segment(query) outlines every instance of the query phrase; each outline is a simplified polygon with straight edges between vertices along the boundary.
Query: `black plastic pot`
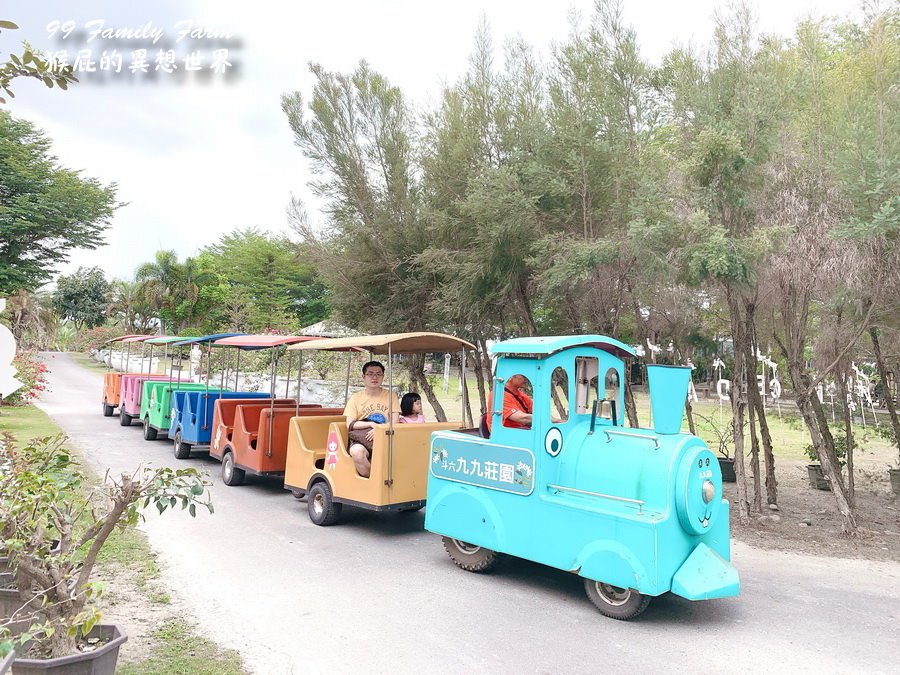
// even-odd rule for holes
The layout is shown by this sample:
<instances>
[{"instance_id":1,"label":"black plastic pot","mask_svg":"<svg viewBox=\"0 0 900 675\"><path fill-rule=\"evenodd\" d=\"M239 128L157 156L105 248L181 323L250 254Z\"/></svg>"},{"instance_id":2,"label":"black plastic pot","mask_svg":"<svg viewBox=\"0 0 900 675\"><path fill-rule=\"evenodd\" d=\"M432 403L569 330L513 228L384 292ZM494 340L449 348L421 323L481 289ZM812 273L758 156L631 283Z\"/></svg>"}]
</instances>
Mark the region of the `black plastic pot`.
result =
<instances>
[{"instance_id":1,"label":"black plastic pot","mask_svg":"<svg viewBox=\"0 0 900 675\"><path fill-rule=\"evenodd\" d=\"M734 468L734 459L732 458L719 457L718 460L722 475L723 482L736 482L736 476Z\"/></svg>"},{"instance_id":2,"label":"black plastic pot","mask_svg":"<svg viewBox=\"0 0 900 675\"><path fill-rule=\"evenodd\" d=\"M830 483L825 477L820 464L811 464L807 466L808 476L811 487L820 490L831 491Z\"/></svg>"},{"instance_id":3,"label":"black plastic pot","mask_svg":"<svg viewBox=\"0 0 900 675\"><path fill-rule=\"evenodd\" d=\"M12 675L29 675L37 673L44 673L54 675L115 675L119 647L127 640L127 636L118 625L111 624L99 624L90 631L87 638L98 637L106 642L94 651L50 659L36 659L16 658L12 666Z\"/></svg>"}]
</instances>

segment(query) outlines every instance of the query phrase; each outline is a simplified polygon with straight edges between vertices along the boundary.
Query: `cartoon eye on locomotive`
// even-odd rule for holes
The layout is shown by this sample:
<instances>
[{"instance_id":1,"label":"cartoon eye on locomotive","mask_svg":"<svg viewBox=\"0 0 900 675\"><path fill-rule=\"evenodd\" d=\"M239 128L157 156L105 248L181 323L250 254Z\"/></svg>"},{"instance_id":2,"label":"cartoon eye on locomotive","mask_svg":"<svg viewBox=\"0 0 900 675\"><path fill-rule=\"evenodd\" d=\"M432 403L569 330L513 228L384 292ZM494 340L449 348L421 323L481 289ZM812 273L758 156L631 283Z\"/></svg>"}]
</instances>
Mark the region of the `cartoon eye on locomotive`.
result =
<instances>
[{"instance_id":1,"label":"cartoon eye on locomotive","mask_svg":"<svg viewBox=\"0 0 900 675\"><path fill-rule=\"evenodd\" d=\"M493 568L503 553L580 574L591 602L606 616L627 621L643 613L652 598L669 591L692 601L739 595L739 576L730 562L729 503L723 498L721 473L717 459L700 438L680 431L690 376L689 368L651 365L647 366L653 421L652 430L624 427L624 356L634 356L633 350L619 341L598 335L521 338L497 343L490 351L497 357L489 429L435 431L432 435L425 528L442 536L448 555L463 569L479 573ZM532 408L528 425L507 412L507 395ZM531 398L516 391L524 380L531 383Z\"/></svg>"}]
</instances>

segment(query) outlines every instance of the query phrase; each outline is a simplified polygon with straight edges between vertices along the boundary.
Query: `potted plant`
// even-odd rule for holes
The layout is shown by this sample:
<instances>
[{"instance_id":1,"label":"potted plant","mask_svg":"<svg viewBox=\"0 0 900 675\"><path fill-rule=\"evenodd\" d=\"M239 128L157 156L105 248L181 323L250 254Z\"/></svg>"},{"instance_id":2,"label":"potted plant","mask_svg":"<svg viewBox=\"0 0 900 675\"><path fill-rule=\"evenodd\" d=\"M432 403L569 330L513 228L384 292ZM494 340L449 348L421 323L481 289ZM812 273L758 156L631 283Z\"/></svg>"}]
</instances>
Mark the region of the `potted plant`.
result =
<instances>
[{"instance_id":1,"label":"potted plant","mask_svg":"<svg viewBox=\"0 0 900 675\"><path fill-rule=\"evenodd\" d=\"M736 482L736 476L734 468L734 459L731 455L730 448L734 441L734 429L733 420L726 426L718 424L712 417L706 416L694 411L694 416L700 420L704 426L713 432L716 441L718 456L718 460L722 475L723 482Z\"/></svg>"},{"instance_id":2,"label":"potted plant","mask_svg":"<svg viewBox=\"0 0 900 675\"><path fill-rule=\"evenodd\" d=\"M891 424L884 424L874 428L875 433L893 447L898 449L898 455L895 461L895 466L888 466L888 472L889 484L892 491L895 495L900 495L900 447Z\"/></svg>"},{"instance_id":3,"label":"potted plant","mask_svg":"<svg viewBox=\"0 0 900 675\"><path fill-rule=\"evenodd\" d=\"M811 486L816 489L830 491L831 489L830 483L821 466L818 462L818 456L815 448L811 443L805 447L805 453L812 463L807 465L808 478ZM846 441L846 436L840 434L834 436L834 444L835 454L837 458L839 470L843 469L846 463L847 446Z\"/></svg>"},{"instance_id":4,"label":"potted plant","mask_svg":"<svg viewBox=\"0 0 900 675\"><path fill-rule=\"evenodd\" d=\"M37 440L17 452L9 438L0 451L0 547L7 552L13 574L18 606L6 624L6 639L0 642L0 657L14 648L17 653L12 672L67 672L114 672L119 645L127 639L117 626L99 624L100 613L94 605L103 588L91 578L98 555L114 531L135 526L142 517L142 509L154 506L160 513L179 506L194 516L198 505L213 511L210 501L202 501L208 484L194 469L142 468L114 479L108 473L99 485L88 486L64 446L65 436ZM52 553L54 540L58 540L58 550ZM28 627L22 630L23 619Z\"/></svg>"}]
</instances>

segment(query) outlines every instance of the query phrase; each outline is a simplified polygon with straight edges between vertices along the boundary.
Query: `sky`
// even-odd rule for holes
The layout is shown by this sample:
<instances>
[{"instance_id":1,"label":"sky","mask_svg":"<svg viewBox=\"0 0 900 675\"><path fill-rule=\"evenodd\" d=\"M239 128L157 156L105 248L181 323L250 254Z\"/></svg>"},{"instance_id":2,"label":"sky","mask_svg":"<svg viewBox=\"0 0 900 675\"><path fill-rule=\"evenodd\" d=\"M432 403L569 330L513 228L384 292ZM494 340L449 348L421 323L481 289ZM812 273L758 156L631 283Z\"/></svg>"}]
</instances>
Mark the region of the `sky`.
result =
<instances>
[{"instance_id":1,"label":"sky","mask_svg":"<svg viewBox=\"0 0 900 675\"><path fill-rule=\"evenodd\" d=\"M593 0L526 2L511 0L349 0L239 3L216 0L133 2L118 0L12 0L0 13L21 28L0 33L0 63L26 40L49 56L80 58L76 74L81 81L65 92L34 81L15 80L15 98L6 107L14 116L31 121L49 135L59 164L118 187L119 207L106 233L107 245L94 251L75 251L60 273L72 273L79 266L99 265L109 278L131 279L135 269L161 249L174 249L182 260L237 228L253 227L277 233L289 233L286 209L293 196L305 201L312 224L324 225L324 217L307 185L313 178L309 164L295 144L280 104L282 94L300 90L308 100L313 81L307 64L316 62L329 71L350 72L363 59L400 88L417 111L426 111L439 99L442 87L453 84L465 73L479 23L487 21L500 63L504 41L521 36L545 60L555 44L566 40L573 11L588 20L593 12ZM675 45L706 46L712 37L714 12L724 4L710 0L623 0L624 20L635 28L643 56L656 64ZM847 0L751 0L762 32L790 36L798 20L810 16L860 16L859 3ZM139 49L147 49L147 75L140 72ZM175 54L174 70L158 53Z\"/></svg>"}]
</instances>

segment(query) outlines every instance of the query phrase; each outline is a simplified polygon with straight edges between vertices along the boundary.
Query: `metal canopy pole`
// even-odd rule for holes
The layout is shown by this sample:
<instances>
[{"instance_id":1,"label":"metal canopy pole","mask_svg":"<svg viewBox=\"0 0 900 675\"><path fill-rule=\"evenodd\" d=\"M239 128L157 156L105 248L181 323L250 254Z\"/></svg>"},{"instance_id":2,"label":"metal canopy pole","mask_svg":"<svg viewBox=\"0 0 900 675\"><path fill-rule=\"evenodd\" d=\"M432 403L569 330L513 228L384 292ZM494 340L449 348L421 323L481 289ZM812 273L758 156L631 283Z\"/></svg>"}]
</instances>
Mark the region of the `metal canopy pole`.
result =
<instances>
[{"instance_id":1,"label":"metal canopy pole","mask_svg":"<svg viewBox=\"0 0 900 675\"><path fill-rule=\"evenodd\" d=\"M270 406L268 424L268 436L265 456L272 457L272 440L274 421L274 406L276 385L275 378L277 373L278 349L276 346L273 351L270 385Z\"/></svg>"},{"instance_id":2,"label":"metal canopy pole","mask_svg":"<svg viewBox=\"0 0 900 675\"><path fill-rule=\"evenodd\" d=\"M289 393L290 375L292 364L292 359L293 355L291 351L288 351L288 358L286 379L285 390L285 398L289 398Z\"/></svg>"},{"instance_id":3,"label":"metal canopy pole","mask_svg":"<svg viewBox=\"0 0 900 675\"><path fill-rule=\"evenodd\" d=\"M238 383L240 362L241 349L238 347L236 360L235 373L235 384L234 391L239 391Z\"/></svg>"},{"instance_id":4,"label":"metal canopy pole","mask_svg":"<svg viewBox=\"0 0 900 675\"><path fill-rule=\"evenodd\" d=\"M207 367L205 375L205 389L203 401L201 420L201 424L205 425L206 417L206 408L208 407L209 389L209 384L211 372L211 360L212 344L210 341L207 345ZM200 427L204 430L209 427L204 426Z\"/></svg>"},{"instance_id":5,"label":"metal canopy pole","mask_svg":"<svg viewBox=\"0 0 900 675\"><path fill-rule=\"evenodd\" d=\"M345 388L345 398L344 407L346 408L347 403L349 398L349 389L350 371L352 363L353 352L352 350L348 352L348 360L346 373Z\"/></svg>"},{"instance_id":6,"label":"metal canopy pole","mask_svg":"<svg viewBox=\"0 0 900 675\"><path fill-rule=\"evenodd\" d=\"M303 355L301 352L298 359L298 368L297 391L295 402L295 416L299 416L299 411L301 399L302 370L303 362Z\"/></svg>"},{"instance_id":7,"label":"metal canopy pole","mask_svg":"<svg viewBox=\"0 0 900 675\"><path fill-rule=\"evenodd\" d=\"M388 368L389 390L389 411L388 420L389 428L387 432L388 440L388 476L384 483L389 487L392 486L393 481L392 476L393 433L394 435L392 416L393 410L392 406L393 398L392 359L392 346L389 342L388 347Z\"/></svg>"},{"instance_id":8,"label":"metal canopy pole","mask_svg":"<svg viewBox=\"0 0 900 675\"><path fill-rule=\"evenodd\" d=\"M461 398L462 406L462 420L464 428L468 421L468 427L475 426L471 414L466 415L469 413L466 380L466 356L465 347L461 351L461 358L460 365L462 394Z\"/></svg>"}]
</instances>

